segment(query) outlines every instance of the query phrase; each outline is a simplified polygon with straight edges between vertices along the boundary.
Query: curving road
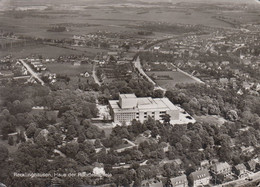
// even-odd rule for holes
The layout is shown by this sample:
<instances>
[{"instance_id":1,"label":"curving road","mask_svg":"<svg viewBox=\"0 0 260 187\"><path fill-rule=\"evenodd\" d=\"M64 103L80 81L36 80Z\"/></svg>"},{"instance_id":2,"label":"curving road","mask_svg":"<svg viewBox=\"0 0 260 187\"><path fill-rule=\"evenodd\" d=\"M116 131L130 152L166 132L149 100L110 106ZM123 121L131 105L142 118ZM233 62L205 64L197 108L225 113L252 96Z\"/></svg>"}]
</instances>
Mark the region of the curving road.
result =
<instances>
[{"instance_id":1,"label":"curving road","mask_svg":"<svg viewBox=\"0 0 260 187\"><path fill-rule=\"evenodd\" d=\"M135 69L136 67L140 74L142 74L145 78L146 76L146 79L154 85L156 85L156 83L146 74L142 68L140 61L139 55L136 60L134 62Z\"/></svg>"},{"instance_id":2,"label":"curving road","mask_svg":"<svg viewBox=\"0 0 260 187\"><path fill-rule=\"evenodd\" d=\"M94 63L92 72L92 76L94 79L95 83L99 85L100 87L101 85L101 84L96 74L96 63Z\"/></svg>"}]
</instances>

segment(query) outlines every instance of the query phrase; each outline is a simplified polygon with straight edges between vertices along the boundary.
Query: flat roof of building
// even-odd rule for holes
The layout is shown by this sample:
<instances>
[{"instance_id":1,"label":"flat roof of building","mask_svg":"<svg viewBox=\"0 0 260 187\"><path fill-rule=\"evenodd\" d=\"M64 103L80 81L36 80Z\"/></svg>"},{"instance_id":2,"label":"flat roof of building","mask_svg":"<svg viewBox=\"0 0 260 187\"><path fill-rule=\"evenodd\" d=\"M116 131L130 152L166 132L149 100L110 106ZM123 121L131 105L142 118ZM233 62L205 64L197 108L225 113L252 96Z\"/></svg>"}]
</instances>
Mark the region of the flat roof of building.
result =
<instances>
[{"instance_id":1,"label":"flat roof of building","mask_svg":"<svg viewBox=\"0 0 260 187\"><path fill-rule=\"evenodd\" d=\"M124 98L137 98L135 94L119 94L119 97Z\"/></svg>"},{"instance_id":2,"label":"flat roof of building","mask_svg":"<svg viewBox=\"0 0 260 187\"><path fill-rule=\"evenodd\" d=\"M114 111L115 112L138 111L159 111L165 110L163 111L174 110L178 110L178 109L174 104L170 102L168 98L158 98L144 97L140 97L142 98L137 98L137 106L133 108L129 109L122 109L119 104L119 101L117 100L109 100L109 103L112 108ZM126 97L129 98L128 95L130 95L130 97L131 99L133 95L135 96L134 94L121 94L125 96L122 97Z\"/></svg>"}]
</instances>

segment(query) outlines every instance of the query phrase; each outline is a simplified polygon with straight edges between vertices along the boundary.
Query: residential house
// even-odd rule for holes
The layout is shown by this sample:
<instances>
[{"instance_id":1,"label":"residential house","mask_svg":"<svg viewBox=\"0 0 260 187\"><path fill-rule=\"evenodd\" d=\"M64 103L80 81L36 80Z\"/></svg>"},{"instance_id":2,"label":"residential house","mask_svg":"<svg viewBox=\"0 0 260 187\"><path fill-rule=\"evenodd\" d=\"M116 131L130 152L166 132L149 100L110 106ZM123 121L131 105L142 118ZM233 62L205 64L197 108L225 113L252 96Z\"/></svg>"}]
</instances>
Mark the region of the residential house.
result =
<instances>
[{"instance_id":1,"label":"residential house","mask_svg":"<svg viewBox=\"0 0 260 187\"><path fill-rule=\"evenodd\" d=\"M79 61L77 61L73 63L73 66L80 66L81 64L81 62Z\"/></svg>"},{"instance_id":2,"label":"residential house","mask_svg":"<svg viewBox=\"0 0 260 187\"><path fill-rule=\"evenodd\" d=\"M206 169L202 169L204 170L199 170L191 173L189 176L190 181L193 187L203 186L204 185L208 185L210 181L211 177L209 171Z\"/></svg>"},{"instance_id":3,"label":"residential house","mask_svg":"<svg viewBox=\"0 0 260 187\"><path fill-rule=\"evenodd\" d=\"M240 178L245 177L247 174L246 166L243 164L239 164L235 166L234 169L234 173Z\"/></svg>"},{"instance_id":4,"label":"residential house","mask_svg":"<svg viewBox=\"0 0 260 187\"><path fill-rule=\"evenodd\" d=\"M160 48L160 46L154 46L154 50L159 50Z\"/></svg>"},{"instance_id":5,"label":"residential house","mask_svg":"<svg viewBox=\"0 0 260 187\"><path fill-rule=\"evenodd\" d=\"M253 87L254 83L250 83L245 81L242 83L242 87L246 90L252 89L250 88Z\"/></svg>"},{"instance_id":6,"label":"residential house","mask_svg":"<svg viewBox=\"0 0 260 187\"><path fill-rule=\"evenodd\" d=\"M240 70L238 69L232 69L234 70L230 70L236 75L239 75L240 74Z\"/></svg>"},{"instance_id":7,"label":"residential house","mask_svg":"<svg viewBox=\"0 0 260 187\"><path fill-rule=\"evenodd\" d=\"M182 176L175 177L170 179L172 186L173 187L188 187L188 181L186 175L180 175Z\"/></svg>"},{"instance_id":8,"label":"residential house","mask_svg":"<svg viewBox=\"0 0 260 187\"><path fill-rule=\"evenodd\" d=\"M210 165L209 160L204 160L200 162L200 166L205 168L209 166Z\"/></svg>"},{"instance_id":9,"label":"residential house","mask_svg":"<svg viewBox=\"0 0 260 187\"><path fill-rule=\"evenodd\" d=\"M219 81L219 83L223 85L227 85L229 82L230 81L226 78L220 78Z\"/></svg>"},{"instance_id":10,"label":"residential house","mask_svg":"<svg viewBox=\"0 0 260 187\"><path fill-rule=\"evenodd\" d=\"M141 182L141 187L163 187L163 182L161 180L157 179L153 178L155 179L145 180Z\"/></svg>"},{"instance_id":11,"label":"residential house","mask_svg":"<svg viewBox=\"0 0 260 187\"><path fill-rule=\"evenodd\" d=\"M111 56L118 56L118 52L116 51L110 51L106 53L108 54L106 55Z\"/></svg>"},{"instance_id":12,"label":"residential house","mask_svg":"<svg viewBox=\"0 0 260 187\"><path fill-rule=\"evenodd\" d=\"M229 65L229 61L222 61L221 64L222 66L226 66Z\"/></svg>"},{"instance_id":13,"label":"residential house","mask_svg":"<svg viewBox=\"0 0 260 187\"><path fill-rule=\"evenodd\" d=\"M242 62L245 66L249 66L251 64L251 60L249 59L244 59Z\"/></svg>"},{"instance_id":14,"label":"residential house","mask_svg":"<svg viewBox=\"0 0 260 187\"><path fill-rule=\"evenodd\" d=\"M253 146L247 146L249 147L241 146L241 150L243 154L248 155L254 154L253 153L255 149Z\"/></svg>"},{"instance_id":15,"label":"residential house","mask_svg":"<svg viewBox=\"0 0 260 187\"><path fill-rule=\"evenodd\" d=\"M256 170L256 164L257 164L255 160L252 159L250 160L246 163L247 169L253 172Z\"/></svg>"},{"instance_id":16,"label":"residential house","mask_svg":"<svg viewBox=\"0 0 260 187\"><path fill-rule=\"evenodd\" d=\"M255 90L258 91L260 91L260 83L257 83L256 86Z\"/></svg>"},{"instance_id":17,"label":"residential house","mask_svg":"<svg viewBox=\"0 0 260 187\"><path fill-rule=\"evenodd\" d=\"M121 47L117 44L110 44L110 48L115 49L119 49Z\"/></svg>"},{"instance_id":18,"label":"residential house","mask_svg":"<svg viewBox=\"0 0 260 187\"><path fill-rule=\"evenodd\" d=\"M222 174L225 176L227 176L231 174L232 173L231 171L232 169L230 165L226 162L220 162L222 163L217 163L213 165L211 169L212 171L215 175Z\"/></svg>"},{"instance_id":19,"label":"residential house","mask_svg":"<svg viewBox=\"0 0 260 187\"><path fill-rule=\"evenodd\" d=\"M173 163L177 166L179 166L183 163L181 159L176 159L172 161L174 162Z\"/></svg>"}]
</instances>

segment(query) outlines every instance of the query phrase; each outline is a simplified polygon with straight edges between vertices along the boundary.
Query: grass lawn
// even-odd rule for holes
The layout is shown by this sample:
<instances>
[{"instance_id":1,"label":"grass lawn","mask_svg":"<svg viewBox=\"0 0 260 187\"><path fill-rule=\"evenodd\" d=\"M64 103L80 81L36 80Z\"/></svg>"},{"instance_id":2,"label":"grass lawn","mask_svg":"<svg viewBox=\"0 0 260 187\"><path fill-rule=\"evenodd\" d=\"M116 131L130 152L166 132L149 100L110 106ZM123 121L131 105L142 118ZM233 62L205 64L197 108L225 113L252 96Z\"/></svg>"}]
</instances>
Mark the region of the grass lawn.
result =
<instances>
[{"instance_id":1,"label":"grass lawn","mask_svg":"<svg viewBox=\"0 0 260 187\"><path fill-rule=\"evenodd\" d=\"M80 73L84 73L87 72L91 75L92 68L92 64L82 64L79 66L75 66L71 63L48 63L46 65L48 69L51 73L54 73L62 75L66 75L70 76L79 75Z\"/></svg>"},{"instance_id":2,"label":"grass lawn","mask_svg":"<svg viewBox=\"0 0 260 187\"><path fill-rule=\"evenodd\" d=\"M202 116L192 116L194 117L196 121L204 123L208 123L220 126L224 124L226 121L223 117L215 115L204 115Z\"/></svg>"},{"instance_id":3,"label":"grass lawn","mask_svg":"<svg viewBox=\"0 0 260 187\"><path fill-rule=\"evenodd\" d=\"M156 76L155 82L160 86L164 88L169 89L173 88L176 84L181 83L196 83L196 81L181 72L175 71L150 71L145 73L151 77L154 75ZM169 76L169 79L168 79L164 76Z\"/></svg>"},{"instance_id":4,"label":"grass lawn","mask_svg":"<svg viewBox=\"0 0 260 187\"><path fill-rule=\"evenodd\" d=\"M109 137L112 131L114 126L110 123L91 123L96 126L102 130L104 130L106 138L107 137Z\"/></svg>"}]
</instances>

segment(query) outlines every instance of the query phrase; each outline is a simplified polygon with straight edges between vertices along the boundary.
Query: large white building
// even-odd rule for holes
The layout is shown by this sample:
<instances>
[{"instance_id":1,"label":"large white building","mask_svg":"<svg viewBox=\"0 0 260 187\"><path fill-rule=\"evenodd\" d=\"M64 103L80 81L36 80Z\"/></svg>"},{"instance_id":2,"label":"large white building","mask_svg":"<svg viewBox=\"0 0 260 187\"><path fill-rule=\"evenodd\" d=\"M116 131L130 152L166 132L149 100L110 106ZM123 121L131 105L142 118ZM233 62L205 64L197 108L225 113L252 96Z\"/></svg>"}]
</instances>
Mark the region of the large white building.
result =
<instances>
[{"instance_id":1,"label":"large white building","mask_svg":"<svg viewBox=\"0 0 260 187\"><path fill-rule=\"evenodd\" d=\"M160 98L142 97L138 98L133 94L120 94L119 96L119 100L111 100L110 99L109 104L111 111L111 115L115 123L120 122L118 123L125 122L130 122L134 119L138 120L142 122L148 119L148 115L149 116L156 120L161 120L162 118L165 114L169 114L172 120L178 120L180 111L179 110L174 104L170 102L168 98Z\"/></svg>"}]
</instances>

